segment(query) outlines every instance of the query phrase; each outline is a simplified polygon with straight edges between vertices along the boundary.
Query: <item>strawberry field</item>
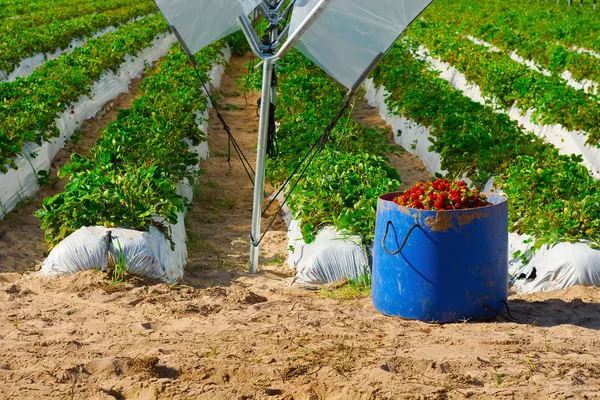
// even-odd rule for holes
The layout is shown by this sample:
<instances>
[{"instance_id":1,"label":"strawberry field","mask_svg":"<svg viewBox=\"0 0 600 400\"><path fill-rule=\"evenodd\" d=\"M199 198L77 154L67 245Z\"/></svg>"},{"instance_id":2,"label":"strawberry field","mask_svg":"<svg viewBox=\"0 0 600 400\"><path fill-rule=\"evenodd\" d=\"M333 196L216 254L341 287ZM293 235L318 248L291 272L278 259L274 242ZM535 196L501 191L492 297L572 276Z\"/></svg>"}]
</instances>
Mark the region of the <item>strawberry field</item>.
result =
<instances>
[{"instance_id":1,"label":"strawberry field","mask_svg":"<svg viewBox=\"0 0 600 400\"><path fill-rule=\"evenodd\" d=\"M595 14L536 1L532 5L441 1L435 2L395 44L372 75L371 86L386 93L382 114L400 117L425 129L426 134L410 143L403 142L401 129L394 133L408 152L431 155L435 161L424 160L432 175L468 178L474 185L503 191L510 199L510 231L527 236L533 250L563 242L583 242L594 248L600 244L598 172L600 167L599 99L596 93L600 45L590 35L598 23ZM41 168L31 162L47 151L45 143L61 146L94 111L79 113L86 96L93 100L95 87L110 70L116 73L131 57L152 46L169 28L152 2L102 1L86 2L57 2L48 7L12 2L3 11L1 68L5 78L0 84L2 94L0 170L19 184L4 184L3 215L49 180L48 168L57 149L51 149ZM64 192L47 199L37 214L51 247L82 226L107 225L146 230L153 224L169 237L167 226L155 218L174 225L187 205L174 186L181 181L192 182L198 154L184 152L185 147L206 139L196 123L207 99L197 98L200 83L183 58L178 67L170 54L143 83L139 98L108 127L88 154L74 154L58 176L69 181ZM367 247L372 239L377 195L397 189L403 178L386 163L389 155L399 151L381 130L361 126L346 113L329 139L329 146L307 166L306 178L298 181L288 202L292 213L299 222L305 242L312 242L322 227L331 226L341 232L359 236ZM301 166L301 151L320 137L320 131L335 114L345 92L302 55L294 54L281 62L279 124L279 158L268 161L267 178L277 186ZM26 58L54 53L52 59L17 78L8 78ZM243 90L259 89L257 73L238 83ZM168 85L176 101L156 103ZM202 68L205 72L217 59L207 54ZM189 77L168 75L173 70L189 73ZM214 45L211 55L226 45L226 41ZM230 44L240 46L243 41L238 35ZM75 47L69 44L78 38L84 41ZM25 177L22 171L29 168L35 173ZM142 129L143 136L127 134Z\"/></svg>"},{"instance_id":2,"label":"strawberry field","mask_svg":"<svg viewBox=\"0 0 600 400\"><path fill-rule=\"evenodd\" d=\"M0 336L18 344L39 316L20 314L25 286L32 295L79 282L68 276L48 285L42 277L81 273L98 302L112 295L128 311L109 321L112 330L123 320L140 319L149 337L163 328L161 318L216 342L194 368L176 348L177 357L156 356L176 363L177 373L159 370L155 362L144 374L174 382L182 375L205 398L334 398L335 391L308 387L311 373L324 388L331 380L343 398L398 398L392 380L381 385L381 397L365 388L378 380L367 371L387 356L386 341L399 326L429 337L432 329L406 321L397 326L372 320L369 298L379 196L394 192L397 206L441 212L486 207L485 191L508 197L508 267L517 316L500 329L514 326L519 338L538 326L527 319L537 312L533 302L552 302L552 319L533 336L552 334L577 360L561 374L558 351L545 345L542 358L528 358L523 370L520 356L506 356L486 323L477 351L485 351L487 341L502 361L459 363L460 354L450 354L452 377L433 354L406 353L397 357L436 359L440 376L409 393L432 397L440 387L457 398L499 396L500 390L539 396L530 378L548 376L541 384L543 395L589 395L598 381L598 363L589 364L571 345L578 332L560 331L561 315L573 304L573 292L588 300L567 322L591 337L598 324L594 316L586 317L600 302L596 288L565 288L600 284L600 37L600 15L589 2L568 6L566 2L435 0L404 31L355 90L337 82L335 72L303 54L301 45L277 60L273 112L265 170L261 237L251 236L252 191L257 182L261 145L257 136L261 111L261 65L241 32L223 35L192 55L182 36L190 34L164 16L164 1L100 0L44 1L0 0L0 285L17 283L1 292L12 305L10 315L0 315ZM291 342L292 354L277 340L274 361L234 350L222 335L252 312L262 318L259 336L271 328ZM357 306L359 325L351 326L353 345L335 329L335 346L328 350L312 342L328 318L341 326L352 316L348 306ZM252 373L232 368L232 357L281 375L286 390L270 392L260 379L248 387L243 380ZM210 390L190 372L210 359L230 375ZM259 276L247 275L248 247L264 247ZM116 398L135 398L145 391L114 387L107 391L89 374L96 390ZM39 379L41 387L81 382L87 367L77 367L54 383ZM429 373L421 364L405 367L384 364L405 379ZM256 10L250 23L264 41L273 26ZM171 290L188 308L165 314L163 307ZM197 321L199 313L219 327L200 332L180 321ZM143 286L143 300L128 299L125 307L115 294L125 287L133 293ZM461 326L453 326L446 338L437 337L426 343L458 343ZM155 395L187 398L179 383ZM19 386L27 382L34 361L20 365ZM115 358L119 370L138 376L142 370ZM345 373L369 383L352 392ZM286 321L286 313L309 321L310 329ZM8 374L9 357L0 356L0 380ZM323 310L335 304L340 315L324 318ZM406 346L425 352L409 333ZM531 353L540 352L533 344L514 339ZM547 295L533 292L554 292L561 303L558 307ZM297 333L279 331L280 324L293 326ZM79 385L73 393L91 395ZM229 291L237 285L253 292ZM271 305L277 318L264 314ZM156 297L153 284L165 291ZM458 392L465 384L472 395ZM508 346L514 335L505 330ZM349 54L335 52L341 62ZM229 318L215 318L223 309ZM105 350L97 354L119 357Z\"/></svg>"},{"instance_id":3,"label":"strawberry field","mask_svg":"<svg viewBox=\"0 0 600 400\"><path fill-rule=\"evenodd\" d=\"M598 23L595 15L576 8L561 9L550 4L513 4L436 1L399 39L372 75L373 88L386 90L387 115L396 115L425 128L428 134L403 147L413 153L419 144L440 163L426 165L434 175L469 178L474 185L502 190L511 199L510 228L514 233L529 235L534 249L560 242L585 242L594 248L600 244L598 172L600 165L599 99L596 93L600 45L590 35ZM17 171L17 193L3 193L3 215L35 191L20 173L45 150L44 144L67 140L77 128L79 107L84 96L93 96L93 87L109 71L117 71L129 57L138 55L169 29L153 4L106 0L90 2L57 2L48 7L11 2L3 11L1 68L6 76L0 87L2 94L0 167L4 176ZM171 66L174 61L162 61L153 79L147 77L138 100L101 134L102 138L86 155L75 155L58 176L70 180L64 192L46 200L38 213L48 242L53 246L80 227L106 224L145 230L153 224L168 234L168 229L152 219L157 216L173 224L186 205L173 186L182 180L193 181L189 168L198 163L195 155L186 155L184 139L194 145L205 139L195 124L205 100L194 99L200 84L181 58L179 67ZM396 151L383 132L356 124L347 113L331 135L329 146L307 168L306 179L298 181L288 205L299 220L305 241L311 242L322 227L331 225L342 232L361 236L364 244L369 245L374 227L375 198L398 187L401 177L386 165L387 156ZM344 91L304 57L295 53L281 63L281 106L278 110L280 156L268 164L267 177L276 186L298 167L305 144L314 142L343 99ZM28 56L58 52L57 58L36 67L29 75L13 79L7 78ZM36 184L47 182L52 153L43 168L34 168ZM158 104L165 86L170 84L177 101ZM76 126L62 128L57 115L71 116ZM189 77L167 75L171 70L188 71ZM82 45L70 49L69 42L83 37ZM203 56L205 72L215 59ZM247 89L259 88L248 80L239 84ZM141 129L145 136L126 134ZM227 42L215 44L215 52ZM15 188L7 183L4 192Z\"/></svg>"}]
</instances>

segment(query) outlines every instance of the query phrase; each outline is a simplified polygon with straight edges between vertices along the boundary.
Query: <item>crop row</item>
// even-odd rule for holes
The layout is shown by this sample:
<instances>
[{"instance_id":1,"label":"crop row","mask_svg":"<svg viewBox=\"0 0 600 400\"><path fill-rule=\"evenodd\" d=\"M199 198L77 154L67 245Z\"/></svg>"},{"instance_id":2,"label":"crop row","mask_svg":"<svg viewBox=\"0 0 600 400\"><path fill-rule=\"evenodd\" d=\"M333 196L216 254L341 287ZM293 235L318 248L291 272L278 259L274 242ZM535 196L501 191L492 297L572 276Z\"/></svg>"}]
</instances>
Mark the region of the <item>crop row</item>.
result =
<instances>
[{"instance_id":1,"label":"crop row","mask_svg":"<svg viewBox=\"0 0 600 400\"><path fill-rule=\"evenodd\" d=\"M600 144L600 103L588 94L566 85L564 80L556 76L547 76L513 60L507 54L488 51L486 47L476 44L456 33L447 26L429 21L417 20L408 31L408 37L424 45L431 54L450 64L465 75L467 79L480 87L483 94L493 99L507 109L514 104L522 110L535 109L534 121L540 124L559 124L569 130L585 131L588 137L587 142L591 146Z\"/></svg>"},{"instance_id":2,"label":"crop row","mask_svg":"<svg viewBox=\"0 0 600 400\"><path fill-rule=\"evenodd\" d=\"M25 29L8 27L8 31L2 28L0 38L0 71L11 72L16 68L21 60L40 53L48 53L53 52L57 49L67 47L73 39L92 35L99 30L111 26L118 26L136 17L154 12L156 8L153 2L147 1L142 1L116 8L108 8L105 12L82 15L75 15L70 19L62 21L58 20L44 25L38 25ZM117 2L113 1L117 6L127 2Z\"/></svg>"},{"instance_id":3,"label":"crop row","mask_svg":"<svg viewBox=\"0 0 600 400\"><path fill-rule=\"evenodd\" d=\"M511 231L535 236L535 247L560 241L589 241L593 247L600 245L600 183L592 178L586 168L581 165L581 157L560 155L558 150L531 133L527 132L503 114L496 113L492 107L479 104L463 96L461 91L455 89L425 62L416 56L418 45L409 41L397 42L373 74L374 84L385 87L390 94L386 100L390 113L408 118L428 128L432 136L431 150L442 156L442 170L447 170L450 176L461 176L466 172L473 181L481 185L491 177L496 178L496 185L504 191L510 199L509 218Z\"/></svg>"},{"instance_id":4,"label":"crop row","mask_svg":"<svg viewBox=\"0 0 600 400\"><path fill-rule=\"evenodd\" d=\"M33 27L39 27L53 22L58 23L78 17L102 12L130 5L131 0L96 0L87 2L59 3L49 2L46 7L38 11L32 12L28 12L25 17L8 19L4 20L0 26L0 41L4 41L16 35L21 35L24 30Z\"/></svg>"},{"instance_id":5,"label":"crop row","mask_svg":"<svg viewBox=\"0 0 600 400\"><path fill-rule=\"evenodd\" d=\"M13 18L17 18L23 15L40 11L44 9L48 6L47 0L3 0L0 10L0 17L7 20ZM53 0L53 4L57 5L65 5L84 2L88 0Z\"/></svg>"},{"instance_id":6,"label":"crop row","mask_svg":"<svg viewBox=\"0 0 600 400\"><path fill-rule=\"evenodd\" d=\"M181 47L177 45L147 76L140 87L140 95L128 110L120 110L117 119L104 130L100 139L86 157L75 153L60 173L60 177L68 177L69 181L63 192L45 200L42 209L35 214L41 219L46 239L52 247L79 227L102 225L123 227L146 231L152 224L169 236L166 223L175 224L179 213L187 206L183 197L178 194L177 186L180 181L194 182L197 175L194 168L199 162L198 154L189 150L191 145L196 146L206 139L198 124L198 114L207 109L206 97L197 90L199 83ZM223 45L216 44L197 55L199 72L207 74ZM163 217L165 223L155 221L155 217Z\"/></svg>"},{"instance_id":7,"label":"crop row","mask_svg":"<svg viewBox=\"0 0 600 400\"><path fill-rule=\"evenodd\" d=\"M476 6L498 15L493 23L507 28L517 32L539 32L539 40L545 42L558 42L564 45L582 47L593 50L600 51L600 41L597 35L600 25L597 13L591 10L591 1L586 1L583 8L566 6L566 0L560 0L561 5L556 5L556 1L548 1L494 0L485 2L475 1L463 1L455 3L477 3ZM469 14L464 15L469 18L475 17Z\"/></svg>"},{"instance_id":8,"label":"crop row","mask_svg":"<svg viewBox=\"0 0 600 400\"><path fill-rule=\"evenodd\" d=\"M305 175L293 192L288 204L294 216L300 220L302 232L306 242L311 242L322 227L332 225L342 232L359 235L368 243L373 240L377 199L380 194L397 190L400 185L400 177L395 169L388 166L386 156L393 151L399 151L399 147L390 142L385 131L367 128L355 122L347 112L332 132L324 150L316 156L308 168ZM280 124L278 132L280 154L278 158L267 162L267 177L275 184L281 183L298 165L309 147L316 141L342 105L345 91L310 61L298 52L292 52L280 61L278 84L280 92L276 117Z\"/></svg>"},{"instance_id":9,"label":"crop row","mask_svg":"<svg viewBox=\"0 0 600 400\"><path fill-rule=\"evenodd\" d=\"M565 44L547 37L546 25L534 25L525 29L505 23L517 17L526 18L527 12L522 11L518 13L504 3L494 2L460 2L443 0L434 3L428 10L426 14L426 19L441 24L445 24L462 33L489 42L502 50L510 52L515 51L523 58L532 61L555 74L559 75L568 70L575 79L580 81L589 80L600 82L600 60L586 53L581 54L572 50ZM467 14L471 18L463 18Z\"/></svg>"},{"instance_id":10,"label":"crop row","mask_svg":"<svg viewBox=\"0 0 600 400\"><path fill-rule=\"evenodd\" d=\"M116 31L88 41L83 47L45 64L28 77L14 82L0 82L0 92L3 98L0 104L0 172L7 172L7 165L15 166L10 161L18 154L25 143L48 141L60 133L54 122L58 112L64 111L82 95L88 94L95 81L107 70L115 71L125 60L126 54L134 55L140 50L149 46L159 33L165 32L168 28L161 16L146 18L122 27Z\"/></svg>"}]
</instances>

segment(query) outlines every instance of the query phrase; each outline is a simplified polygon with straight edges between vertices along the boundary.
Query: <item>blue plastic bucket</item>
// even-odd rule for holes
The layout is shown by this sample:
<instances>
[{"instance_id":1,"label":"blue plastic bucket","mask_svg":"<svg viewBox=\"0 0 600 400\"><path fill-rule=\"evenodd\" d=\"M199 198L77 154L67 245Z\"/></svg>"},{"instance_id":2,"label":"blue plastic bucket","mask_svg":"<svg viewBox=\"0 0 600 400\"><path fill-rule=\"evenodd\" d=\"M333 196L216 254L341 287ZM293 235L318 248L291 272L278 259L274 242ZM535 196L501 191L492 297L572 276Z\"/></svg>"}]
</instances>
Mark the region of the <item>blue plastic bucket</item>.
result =
<instances>
[{"instance_id":1,"label":"blue plastic bucket","mask_svg":"<svg viewBox=\"0 0 600 400\"><path fill-rule=\"evenodd\" d=\"M502 311L508 294L508 202L503 195L485 194L492 205L475 209L444 211L419 210L400 206L392 201L398 192L379 196L373 257L372 296L375 309L383 314L424 321L449 322L466 319L486 320L496 317L494 310Z\"/></svg>"}]
</instances>

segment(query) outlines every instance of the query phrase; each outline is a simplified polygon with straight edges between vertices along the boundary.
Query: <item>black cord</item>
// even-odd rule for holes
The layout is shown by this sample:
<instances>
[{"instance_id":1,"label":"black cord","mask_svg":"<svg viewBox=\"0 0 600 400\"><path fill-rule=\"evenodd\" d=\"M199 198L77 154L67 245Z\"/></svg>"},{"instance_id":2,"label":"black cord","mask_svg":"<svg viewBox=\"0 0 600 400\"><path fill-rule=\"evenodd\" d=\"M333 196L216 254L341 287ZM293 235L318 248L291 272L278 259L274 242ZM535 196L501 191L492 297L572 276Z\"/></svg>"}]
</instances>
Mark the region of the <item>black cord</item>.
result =
<instances>
[{"instance_id":1,"label":"black cord","mask_svg":"<svg viewBox=\"0 0 600 400\"><path fill-rule=\"evenodd\" d=\"M215 109L217 116L228 136L228 157L227 161L230 169L231 167L231 146L233 146L245 170L245 171L254 186L254 181L252 177L255 173L251 165L247 159L241 148L238 144L233 135L230 128L224 119L215 100L214 99L202 75L197 68L197 62L194 56L181 36L175 26L171 25L165 16L163 16L180 43L184 51L191 63L195 72L203 87L206 95L210 101L211 105ZM201 92L200 88L196 87L197 91ZM252 175L248 170L252 171Z\"/></svg>"},{"instance_id":2,"label":"black cord","mask_svg":"<svg viewBox=\"0 0 600 400\"><path fill-rule=\"evenodd\" d=\"M268 127L267 146L266 151L267 157L273 159L277 158L279 154L279 150L277 140L277 133L275 117L276 107L273 103L270 103L270 114Z\"/></svg>"},{"instance_id":3,"label":"black cord","mask_svg":"<svg viewBox=\"0 0 600 400\"><path fill-rule=\"evenodd\" d=\"M517 322L516 317L515 319L511 313L508 303L504 300L502 300L501 303L505 306L507 314L514 322Z\"/></svg>"},{"instance_id":4,"label":"black cord","mask_svg":"<svg viewBox=\"0 0 600 400\"><path fill-rule=\"evenodd\" d=\"M276 113L276 104L271 102L270 107L270 115L268 128L267 152L267 156L272 159L277 158L279 154L279 150L277 140L277 131L275 115ZM272 86L273 90L277 90L278 83L276 70L275 65L273 65L272 82Z\"/></svg>"},{"instance_id":5,"label":"black cord","mask_svg":"<svg viewBox=\"0 0 600 400\"><path fill-rule=\"evenodd\" d=\"M276 105L270 101L269 119L267 129L267 138L266 153L267 157L273 159L278 157L279 153L279 149L277 141L277 132L275 115L276 113ZM272 89L276 90L277 86L277 78L275 68L273 67ZM259 110L262 105L262 99L258 99L256 112L258 117L260 117Z\"/></svg>"},{"instance_id":6,"label":"black cord","mask_svg":"<svg viewBox=\"0 0 600 400\"><path fill-rule=\"evenodd\" d=\"M341 108L337 114L324 130L318 139L316 140L297 166L272 198L268 205L263 210L261 216L264 216L265 214L296 175L300 169L304 166L298 177L286 195L278 210L272 218L258 241L250 234L252 246L258 247L274 223L276 219L281 213L286 203L296 187L303 178L308 168L314 159L324 148L331 132L343 114L349 106L354 93L350 93Z\"/></svg>"},{"instance_id":7,"label":"black cord","mask_svg":"<svg viewBox=\"0 0 600 400\"><path fill-rule=\"evenodd\" d=\"M231 169L231 147L232 145L238 156L246 173L253 185L254 185L254 181L253 176L255 173L250 163L231 132L230 128L221 114L216 102L213 98L212 95L208 89L205 81L193 62L193 66L197 76L202 84L205 92L215 110L216 114L228 136L228 148L229 152L227 161ZM252 173L250 175L249 169Z\"/></svg>"},{"instance_id":8,"label":"black cord","mask_svg":"<svg viewBox=\"0 0 600 400\"><path fill-rule=\"evenodd\" d=\"M388 220L386 227L385 233L382 239L381 243L383 248L386 253L392 256L394 256L398 254L402 251L406 244L412 232L417 228L423 229L420 224L416 224L414 225L410 228L398 250L394 251L395 252L390 252L385 244L385 241L387 237L390 225L393 225L392 221Z\"/></svg>"},{"instance_id":9,"label":"black cord","mask_svg":"<svg viewBox=\"0 0 600 400\"><path fill-rule=\"evenodd\" d=\"M498 317L500 317L504 319L509 322L516 322L515 320L510 317L486 305L482 305L485 310L489 310L493 312Z\"/></svg>"}]
</instances>

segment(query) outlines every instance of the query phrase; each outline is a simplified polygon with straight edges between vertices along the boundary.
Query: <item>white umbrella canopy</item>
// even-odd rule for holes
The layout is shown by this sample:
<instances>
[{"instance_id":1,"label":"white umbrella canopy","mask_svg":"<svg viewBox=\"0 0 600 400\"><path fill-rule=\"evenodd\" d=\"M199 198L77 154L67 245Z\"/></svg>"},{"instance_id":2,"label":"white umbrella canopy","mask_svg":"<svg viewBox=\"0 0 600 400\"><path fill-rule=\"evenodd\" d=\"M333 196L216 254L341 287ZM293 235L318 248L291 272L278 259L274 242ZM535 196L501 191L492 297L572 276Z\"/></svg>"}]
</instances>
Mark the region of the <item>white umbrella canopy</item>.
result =
<instances>
[{"instance_id":1,"label":"white umbrella canopy","mask_svg":"<svg viewBox=\"0 0 600 400\"><path fill-rule=\"evenodd\" d=\"M283 57L290 48L294 46L339 82L350 89L349 96L342 109L326 130L331 130L348 104L351 96L404 30L431 4L433 0L295 0L288 38L275 55L262 52L256 33L250 25L247 15L263 3L263 11L275 24L286 19L281 11L282 2L275 1L276 7L267 7L262 0L155 0L163 14L176 31L185 48L192 54L242 27L251 46L263 61L263 82L261 104L270 103L272 93L271 86L275 60ZM250 257L250 273L258 272L258 256L261 239L261 221L268 125L270 107L261 107L254 194ZM320 140L325 141L327 136L325 131ZM319 147L313 146L310 152Z\"/></svg>"},{"instance_id":2,"label":"white umbrella canopy","mask_svg":"<svg viewBox=\"0 0 600 400\"><path fill-rule=\"evenodd\" d=\"M350 89L356 89L370 70L380 59L405 29L431 4L432 0L296 0L290 25L290 36L292 36L311 12L318 7L324 7L319 15L300 36L294 46L340 83Z\"/></svg>"},{"instance_id":3,"label":"white umbrella canopy","mask_svg":"<svg viewBox=\"0 0 600 400\"><path fill-rule=\"evenodd\" d=\"M261 0L155 0L158 7L170 24L174 26L189 49L193 54L214 42L240 29L237 19L240 15L248 15L257 7Z\"/></svg>"}]
</instances>

